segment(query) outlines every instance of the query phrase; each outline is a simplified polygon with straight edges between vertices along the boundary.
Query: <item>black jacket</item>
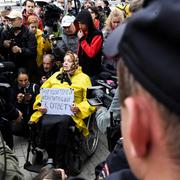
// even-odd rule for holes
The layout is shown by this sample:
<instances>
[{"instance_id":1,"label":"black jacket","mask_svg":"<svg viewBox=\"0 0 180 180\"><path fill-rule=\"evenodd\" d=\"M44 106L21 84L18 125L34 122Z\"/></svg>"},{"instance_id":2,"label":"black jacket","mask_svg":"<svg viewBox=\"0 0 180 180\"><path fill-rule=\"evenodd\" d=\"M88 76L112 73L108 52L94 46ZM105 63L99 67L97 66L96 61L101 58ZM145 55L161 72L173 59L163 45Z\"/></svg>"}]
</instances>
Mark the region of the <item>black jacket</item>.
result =
<instances>
[{"instance_id":1,"label":"black jacket","mask_svg":"<svg viewBox=\"0 0 180 180\"><path fill-rule=\"evenodd\" d=\"M15 101L13 101L13 90L10 83L8 78L3 75L2 74L1 72L0 77L0 118L2 118L8 120L14 120L18 118L19 114L18 110L17 110L15 105Z\"/></svg>"},{"instance_id":2,"label":"black jacket","mask_svg":"<svg viewBox=\"0 0 180 180\"><path fill-rule=\"evenodd\" d=\"M13 61L15 64L16 68L20 68L21 67L26 68L29 72L29 74L33 74L37 70L36 65L37 46L37 43L35 35L31 32L23 25L22 25L20 29L21 31L17 36L14 34L14 30L12 27L10 30L6 30L2 32L1 37L0 44L3 51L2 50L2 55L3 55L6 61ZM17 45L18 47L22 48L22 53L16 53L16 54L11 51L12 46L14 46ZM11 40L11 47L9 48L5 48L3 45L4 40Z\"/></svg>"},{"instance_id":3,"label":"black jacket","mask_svg":"<svg viewBox=\"0 0 180 180\"><path fill-rule=\"evenodd\" d=\"M90 12L87 10L82 10L78 15L76 18L76 21L87 25L88 29L88 35L83 37L79 40L79 47L78 51L79 63L82 68L83 72L90 76L91 77L96 75L100 73L101 69L101 65L102 47L103 43L100 44L101 47L93 57L90 57L90 51L92 51L91 47L92 48L96 49L98 47L94 46L91 46L92 41L95 40L100 37L103 42L103 37L102 32L96 29L95 29ZM85 40L90 48L89 48L85 45L84 47L84 42ZM99 44L95 44L98 46L99 46ZM85 48L86 50L86 51L84 50ZM82 47L83 45L83 49Z\"/></svg>"},{"instance_id":4,"label":"black jacket","mask_svg":"<svg viewBox=\"0 0 180 180\"><path fill-rule=\"evenodd\" d=\"M16 107L23 113L23 118L27 120L28 121L30 117L33 112L33 105L35 101L35 99L37 95L38 93L39 95L39 86L37 84L31 83L25 88L22 88L18 87L18 84L15 84L13 88L14 90L14 95ZM20 104L17 100L17 96L20 92L21 93L25 95L26 96L27 96L31 95L31 99L29 100L28 101L26 97L25 96L22 102Z\"/></svg>"}]
</instances>

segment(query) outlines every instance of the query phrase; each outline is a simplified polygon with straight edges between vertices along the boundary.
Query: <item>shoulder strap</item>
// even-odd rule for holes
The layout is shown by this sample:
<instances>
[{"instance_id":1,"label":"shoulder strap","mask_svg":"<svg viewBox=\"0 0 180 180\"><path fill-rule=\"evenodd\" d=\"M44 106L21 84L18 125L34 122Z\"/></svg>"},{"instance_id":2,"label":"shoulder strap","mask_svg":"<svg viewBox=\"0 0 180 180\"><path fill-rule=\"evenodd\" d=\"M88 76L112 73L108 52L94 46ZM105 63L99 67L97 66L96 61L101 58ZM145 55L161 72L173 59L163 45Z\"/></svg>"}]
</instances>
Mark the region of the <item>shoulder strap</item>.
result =
<instances>
[{"instance_id":1,"label":"shoulder strap","mask_svg":"<svg viewBox=\"0 0 180 180\"><path fill-rule=\"evenodd\" d=\"M35 92L35 88L36 84L35 85L34 83L32 88L34 94Z\"/></svg>"}]
</instances>

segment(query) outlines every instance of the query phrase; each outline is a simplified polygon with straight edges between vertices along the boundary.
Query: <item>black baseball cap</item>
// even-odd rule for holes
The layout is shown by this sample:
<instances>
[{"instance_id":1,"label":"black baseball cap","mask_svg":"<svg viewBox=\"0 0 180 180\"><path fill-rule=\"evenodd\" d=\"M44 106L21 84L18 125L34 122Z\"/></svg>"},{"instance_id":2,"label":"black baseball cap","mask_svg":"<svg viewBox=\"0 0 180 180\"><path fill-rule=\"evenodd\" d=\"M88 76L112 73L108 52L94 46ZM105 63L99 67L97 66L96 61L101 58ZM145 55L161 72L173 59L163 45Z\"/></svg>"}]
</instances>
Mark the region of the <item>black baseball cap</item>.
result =
<instances>
[{"instance_id":1,"label":"black baseball cap","mask_svg":"<svg viewBox=\"0 0 180 180\"><path fill-rule=\"evenodd\" d=\"M115 29L106 41L104 48L104 54L109 57L113 57L120 55L128 68L138 82L147 90L159 101L167 107L171 111L180 114L180 22L180 18L179 14L180 10L180 0L163 1L165 0L145 0L142 9L137 12L131 17L127 21L125 24L121 25Z\"/></svg>"}]
</instances>

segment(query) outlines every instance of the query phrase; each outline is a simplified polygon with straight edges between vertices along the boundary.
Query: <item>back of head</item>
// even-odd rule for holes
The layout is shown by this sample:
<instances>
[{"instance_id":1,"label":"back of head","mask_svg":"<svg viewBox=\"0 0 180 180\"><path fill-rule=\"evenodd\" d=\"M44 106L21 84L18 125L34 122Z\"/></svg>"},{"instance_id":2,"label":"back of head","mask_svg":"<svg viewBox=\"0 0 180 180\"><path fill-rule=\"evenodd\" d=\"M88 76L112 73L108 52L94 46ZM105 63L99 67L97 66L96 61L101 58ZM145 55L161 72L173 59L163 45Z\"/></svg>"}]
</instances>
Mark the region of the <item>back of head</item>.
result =
<instances>
[{"instance_id":1,"label":"back of head","mask_svg":"<svg viewBox=\"0 0 180 180\"><path fill-rule=\"evenodd\" d=\"M152 92L157 99L164 104L171 110L176 113L180 114L180 82L174 77L178 77L180 71L179 67L180 47L180 38L179 34L180 30L180 26L177 26L176 22L180 21L178 14L180 10L180 5L179 1L174 0L170 2L168 1L164 2L163 0L148 0L144 2L144 7L136 13L123 25L118 27L110 37L109 40L113 42L113 47L109 48L109 45L105 46L105 52L107 56L111 56L116 54L120 54L125 59L125 63L130 66L130 68L137 80L141 82L145 88ZM172 21L173 17L176 17L176 21ZM168 86L164 85L168 82ZM168 71L170 73L164 73Z\"/></svg>"},{"instance_id":2,"label":"back of head","mask_svg":"<svg viewBox=\"0 0 180 180\"><path fill-rule=\"evenodd\" d=\"M120 55L126 68L136 81L147 93L151 95L153 100L158 104L157 107L162 124L162 128L164 131L164 137L166 145L165 149L167 149L171 159L174 164L179 165L180 161L180 154L179 150L180 144L179 136L180 128L180 79L176 77L180 77L180 63L179 59L180 55L180 35L179 37L180 26L176 23L180 21L179 11L180 13L180 1L176 0L169 1L159 0L145 0L141 10L135 13L132 17L128 19L126 23L118 27L110 36L107 40L105 45L104 52L107 56L113 57ZM132 81L131 76L125 76L125 80L129 79L130 89L124 88L126 89L121 96L122 104L126 98L137 92L133 86L132 88ZM121 68L118 73L122 74L122 70ZM120 85L124 83L120 83Z\"/></svg>"},{"instance_id":3,"label":"back of head","mask_svg":"<svg viewBox=\"0 0 180 180\"><path fill-rule=\"evenodd\" d=\"M99 17L98 7L94 6L90 7L87 9L91 11L89 12L92 12L96 14L96 18L98 19Z\"/></svg>"}]
</instances>

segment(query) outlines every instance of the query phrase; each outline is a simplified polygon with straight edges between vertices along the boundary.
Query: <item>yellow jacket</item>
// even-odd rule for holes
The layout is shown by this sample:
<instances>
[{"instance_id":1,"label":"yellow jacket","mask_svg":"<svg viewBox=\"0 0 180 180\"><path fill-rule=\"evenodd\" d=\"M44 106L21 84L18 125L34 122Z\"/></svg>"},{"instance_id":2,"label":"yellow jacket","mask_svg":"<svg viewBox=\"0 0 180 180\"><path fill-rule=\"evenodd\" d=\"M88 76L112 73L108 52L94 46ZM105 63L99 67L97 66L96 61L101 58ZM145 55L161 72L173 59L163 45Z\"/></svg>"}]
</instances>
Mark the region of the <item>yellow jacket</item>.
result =
<instances>
[{"instance_id":1,"label":"yellow jacket","mask_svg":"<svg viewBox=\"0 0 180 180\"><path fill-rule=\"evenodd\" d=\"M117 5L116 6L117 9L121 10L124 14L125 18L127 18L131 16L132 14L129 9L130 4L127 2L125 3L121 3Z\"/></svg>"},{"instance_id":2,"label":"yellow jacket","mask_svg":"<svg viewBox=\"0 0 180 180\"><path fill-rule=\"evenodd\" d=\"M44 49L44 38L42 36L43 32L39 29L37 29L35 36L36 36L37 42L37 56L36 60L38 67L42 64L43 53Z\"/></svg>"},{"instance_id":3,"label":"yellow jacket","mask_svg":"<svg viewBox=\"0 0 180 180\"><path fill-rule=\"evenodd\" d=\"M47 50L51 49L51 47L50 42L46 39L44 39L42 35L43 35L43 32L39 29L37 29L35 36L36 36L37 42L37 56L36 60L38 67L42 64L42 61L44 52L49 51Z\"/></svg>"},{"instance_id":4,"label":"yellow jacket","mask_svg":"<svg viewBox=\"0 0 180 180\"><path fill-rule=\"evenodd\" d=\"M78 67L71 79L72 84L70 85L66 82L61 83L60 80L59 80L56 78L59 73L62 72L62 68L59 72L54 73L41 87L42 88L70 88L74 89L74 101L75 105L79 108L80 111L76 114L72 116L77 128L82 131L83 135L86 136L90 133L89 132L83 120L84 119L91 115L95 110L95 107L91 106L88 102L86 96L88 87L92 86L91 83L89 76L88 76L82 72L82 68L80 67ZM33 106L33 109L38 111L34 112L36 113L33 113L30 119L30 121L38 122L39 118L43 115L42 114L39 110L38 112L40 106L41 100L40 93L38 96L37 94L36 100Z\"/></svg>"}]
</instances>

